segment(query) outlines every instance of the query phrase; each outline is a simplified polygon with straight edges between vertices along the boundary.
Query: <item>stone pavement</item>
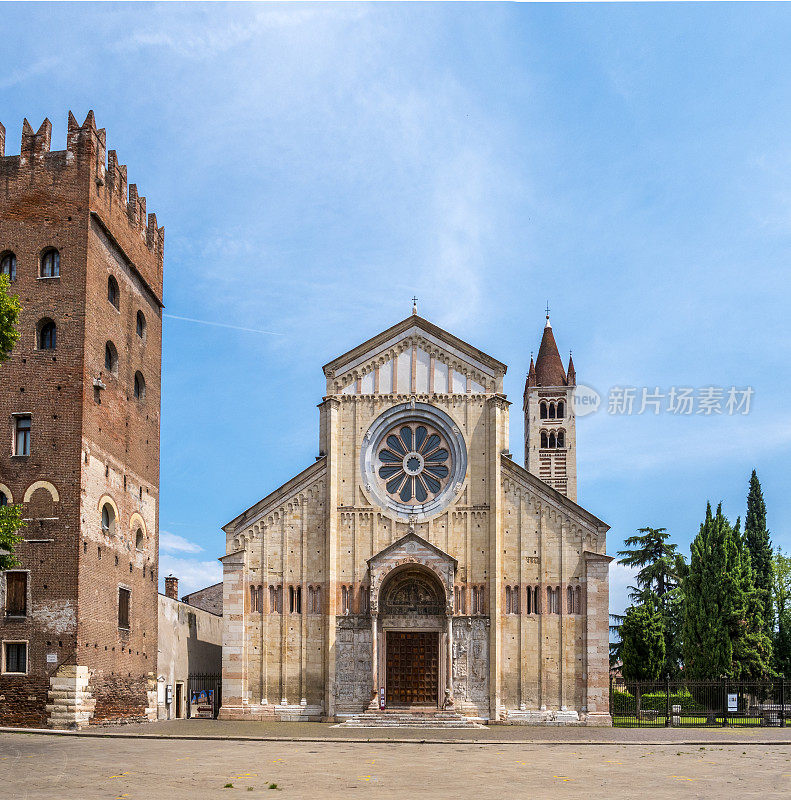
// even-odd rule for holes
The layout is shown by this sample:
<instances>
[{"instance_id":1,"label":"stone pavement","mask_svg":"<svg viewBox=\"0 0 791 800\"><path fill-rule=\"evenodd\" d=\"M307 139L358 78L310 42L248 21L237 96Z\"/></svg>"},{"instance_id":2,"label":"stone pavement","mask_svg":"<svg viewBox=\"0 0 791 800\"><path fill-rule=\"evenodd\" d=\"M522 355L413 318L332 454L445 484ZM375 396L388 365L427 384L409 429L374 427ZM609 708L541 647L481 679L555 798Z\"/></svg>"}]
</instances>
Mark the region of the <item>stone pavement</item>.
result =
<instances>
[{"instance_id":1,"label":"stone pavement","mask_svg":"<svg viewBox=\"0 0 791 800\"><path fill-rule=\"evenodd\" d=\"M490 744L494 743L607 744L625 745L639 743L656 745L685 743L708 744L791 744L791 728L738 727L718 728L664 728L554 727L496 725L467 729L385 728L354 729L325 723L262 721L191 720L183 719L152 723L94 726L80 733L45 731L56 735L148 738L180 738L281 741L378 741L389 742L410 741ZM0 732L19 730L0 727Z\"/></svg>"},{"instance_id":2,"label":"stone pavement","mask_svg":"<svg viewBox=\"0 0 791 800\"><path fill-rule=\"evenodd\" d=\"M22 800L209 800L242 797L282 797L315 800L360 798L450 798L473 797L477 800L544 798L563 800L585 796L615 799L649 796L654 800L689 797L723 800L781 797L791 795L791 748L763 743L755 736L752 746L729 744L727 734L715 745L600 744L593 746L548 737L539 744L522 744L513 740L491 741L487 744L460 741L442 744L350 741L333 733L322 741L232 741L216 737L205 739L156 739L113 735L102 737L63 735L51 736L27 733L0 733L0 796Z\"/></svg>"}]
</instances>

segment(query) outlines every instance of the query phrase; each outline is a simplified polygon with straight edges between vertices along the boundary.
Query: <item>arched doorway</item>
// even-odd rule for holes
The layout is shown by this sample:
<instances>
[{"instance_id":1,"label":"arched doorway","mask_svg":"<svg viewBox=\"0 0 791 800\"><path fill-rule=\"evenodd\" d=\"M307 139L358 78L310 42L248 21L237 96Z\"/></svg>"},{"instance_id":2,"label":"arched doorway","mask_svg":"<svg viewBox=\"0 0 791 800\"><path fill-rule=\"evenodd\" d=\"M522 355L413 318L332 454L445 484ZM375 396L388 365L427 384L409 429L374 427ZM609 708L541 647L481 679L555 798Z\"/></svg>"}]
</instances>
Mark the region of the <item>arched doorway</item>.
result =
<instances>
[{"instance_id":1,"label":"arched doorway","mask_svg":"<svg viewBox=\"0 0 791 800\"><path fill-rule=\"evenodd\" d=\"M432 570L413 564L391 572L381 587L380 608L384 649L384 676L385 700L387 707L406 707L410 706L435 707L441 705L443 696L444 674L442 655L446 608L445 590Z\"/></svg>"}]
</instances>

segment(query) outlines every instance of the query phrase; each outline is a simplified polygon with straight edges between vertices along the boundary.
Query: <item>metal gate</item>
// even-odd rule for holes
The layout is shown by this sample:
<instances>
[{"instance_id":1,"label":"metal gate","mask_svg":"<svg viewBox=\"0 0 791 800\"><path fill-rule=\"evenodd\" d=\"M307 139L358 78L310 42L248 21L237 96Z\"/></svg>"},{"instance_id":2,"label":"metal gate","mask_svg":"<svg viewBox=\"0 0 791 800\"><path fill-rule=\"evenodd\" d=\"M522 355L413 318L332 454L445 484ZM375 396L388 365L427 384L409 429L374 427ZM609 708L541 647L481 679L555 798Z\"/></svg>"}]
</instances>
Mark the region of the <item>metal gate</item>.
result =
<instances>
[{"instance_id":1,"label":"metal gate","mask_svg":"<svg viewBox=\"0 0 791 800\"><path fill-rule=\"evenodd\" d=\"M197 673L189 676L188 681L188 717L194 717L198 716L198 708L193 705L193 698L198 699L203 691L208 693L211 692L212 718L216 719L221 705L221 694L222 682L221 673Z\"/></svg>"},{"instance_id":2,"label":"metal gate","mask_svg":"<svg viewBox=\"0 0 791 800\"><path fill-rule=\"evenodd\" d=\"M776 726L785 727L787 719L791 718L791 697L787 696L785 679L770 681L735 681L728 679L709 681L670 681L646 682L626 681L620 678L610 678L610 708L614 727L714 727L737 726Z\"/></svg>"}]
</instances>

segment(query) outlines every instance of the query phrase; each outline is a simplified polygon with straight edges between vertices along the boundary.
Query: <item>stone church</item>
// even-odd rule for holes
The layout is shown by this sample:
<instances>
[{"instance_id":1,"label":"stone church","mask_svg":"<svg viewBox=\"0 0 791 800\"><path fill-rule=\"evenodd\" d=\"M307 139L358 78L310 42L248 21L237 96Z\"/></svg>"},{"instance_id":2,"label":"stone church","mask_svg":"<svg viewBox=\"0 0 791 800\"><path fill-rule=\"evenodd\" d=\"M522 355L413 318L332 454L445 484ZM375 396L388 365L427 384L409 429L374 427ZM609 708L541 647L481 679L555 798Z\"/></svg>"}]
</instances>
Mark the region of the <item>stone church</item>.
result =
<instances>
[{"instance_id":1,"label":"stone church","mask_svg":"<svg viewBox=\"0 0 791 800\"><path fill-rule=\"evenodd\" d=\"M509 452L509 403L502 391L506 365L419 316L414 314L324 366L326 394L319 406L319 455L314 463L226 525L226 554L223 561L223 673L221 718L349 721L403 710L478 720L518 723L610 724L608 689L608 586L607 525L576 503L575 370L561 361L548 316L537 358L531 361L524 392L525 468Z\"/></svg>"}]
</instances>

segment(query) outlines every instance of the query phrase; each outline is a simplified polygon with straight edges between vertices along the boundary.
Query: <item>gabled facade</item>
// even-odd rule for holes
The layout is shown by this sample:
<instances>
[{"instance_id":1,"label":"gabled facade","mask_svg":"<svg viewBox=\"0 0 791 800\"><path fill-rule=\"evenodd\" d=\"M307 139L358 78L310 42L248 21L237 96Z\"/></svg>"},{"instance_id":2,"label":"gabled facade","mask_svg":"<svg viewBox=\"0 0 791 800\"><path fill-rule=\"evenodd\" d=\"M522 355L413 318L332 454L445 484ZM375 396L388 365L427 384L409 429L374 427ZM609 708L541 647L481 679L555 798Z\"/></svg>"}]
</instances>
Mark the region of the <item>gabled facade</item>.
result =
<instances>
[{"instance_id":1,"label":"gabled facade","mask_svg":"<svg viewBox=\"0 0 791 800\"><path fill-rule=\"evenodd\" d=\"M411 706L446 709L474 718L518 722L570 721L608 722L608 558L605 554L606 525L549 484L512 461L508 445L509 404L502 391L506 365L414 314L325 366L326 393L320 408L320 456L310 467L225 526L223 689L222 718L343 719L371 709Z\"/></svg>"}]
</instances>

